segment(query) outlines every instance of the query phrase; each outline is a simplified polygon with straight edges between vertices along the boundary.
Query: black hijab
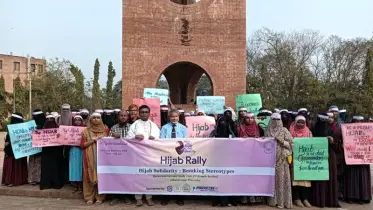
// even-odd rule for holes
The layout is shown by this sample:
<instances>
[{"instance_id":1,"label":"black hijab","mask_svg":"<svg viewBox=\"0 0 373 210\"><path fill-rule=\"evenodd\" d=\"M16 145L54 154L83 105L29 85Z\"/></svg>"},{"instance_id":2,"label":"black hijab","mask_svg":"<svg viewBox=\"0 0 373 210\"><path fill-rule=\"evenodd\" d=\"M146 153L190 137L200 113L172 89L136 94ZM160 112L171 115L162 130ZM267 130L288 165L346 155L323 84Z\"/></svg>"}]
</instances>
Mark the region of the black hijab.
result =
<instances>
[{"instance_id":1,"label":"black hijab","mask_svg":"<svg viewBox=\"0 0 373 210\"><path fill-rule=\"evenodd\" d=\"M186 121L184 111L180 112L181 109L179 109L179 123L185 126L186 126Z\"/></svg>"},{"instance_id":2,"label":"black hijab","mask_svg":"<svg viewBox=\"0 0 373 210\"><path fill-rule=\"evenodd\" d=\"M13 113L10 119L10 123L8 124L17 124L22 123L24 122L23 115L20 113L16 113L18 112L14 113ZM10 156L14 156L11 143L9 134L6 134L5 142L7 142L10 144L7 146L5 146L4 151L6 155ZM9 133L9 129L8 132Z\"/></svg>"},{"instance_id":3,"label":"black hijab","mask_svg":"<svg viewBox=\"0 0 373 210\"><path fill-rule=\"evenodd\" d=\"M48 118L45 123L44 125L44 129L54 128L58 128L60 126L55 122L57 121L53 118Z\"/></svg>"},{"instance_id":4,"label":"black hijab","mask_svg":"<svg viewBox=\"0 0 373 210\"><path fill-rule=\"evenodd\" d=\"M37 126L37 129L42 129L45 123L46 119L46 117L44 113L39 109L35 109L33 112L33 119L35 122Z\"/></svg>"},{"instance_id":5,"label":"black hijab","mask_svg":"<svg viewBox=\"0 0 373 210\"><path fill-rule=\"evenodd\" d=\"M162 105L161 108L161 114L160 112L161 118L161 126L163 126L168 123L168 107L164 105Z\"/></svg>"},{"instance_id":6,"label":"black hijab","mask_svg":"<svg viewBox=\"0 0 373 210\"><path fill-rule=\"evenodd\" d=\"M219 119L217 124L216 131L216 137L221 138L229 138L230 134L234 139L237 135L237 133L235 128L235 124L232 118L232 113L230 110L226 110L223 115L223 117Z\"/></svg>"},{"instance_id":7,"label":"black hijab","mask_svg":"<svg viewBox=\"0 0 373 210\"><path fill-rule=\"evenodd\" d=\"M104 112L102 116L103 123L110 129L115 125L115 120L113 114L114 113Z\"/></svg>"}]
</instances>

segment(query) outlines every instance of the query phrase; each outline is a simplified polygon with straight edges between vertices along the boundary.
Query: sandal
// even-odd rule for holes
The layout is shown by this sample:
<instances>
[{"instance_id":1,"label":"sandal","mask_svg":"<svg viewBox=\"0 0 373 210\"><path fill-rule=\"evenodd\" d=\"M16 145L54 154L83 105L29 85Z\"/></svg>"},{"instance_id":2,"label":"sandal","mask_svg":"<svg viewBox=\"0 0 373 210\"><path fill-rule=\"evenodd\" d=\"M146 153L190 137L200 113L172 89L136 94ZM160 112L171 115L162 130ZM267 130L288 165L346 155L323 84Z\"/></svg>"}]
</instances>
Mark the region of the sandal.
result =
<instances>
[{"instance_id":1,"label":"sandal","mask_svg":"<svg viewBox=\"0 0 373 210\"><path fill-rule=\"evenodd\" d=\"M92 205L94 203L92 202L94 201L90 200L85 203L88 205Z\"/></svg>"},{"instance_id":2,"label":"sandal","mask_svg":"<svg viewBox=\"0 0 373 210\"><path fill-rule=\"evenodd\" d=\"M96 205L100 205L104 202L97 200L95 204Z\"/></svg>"}]
</instances>

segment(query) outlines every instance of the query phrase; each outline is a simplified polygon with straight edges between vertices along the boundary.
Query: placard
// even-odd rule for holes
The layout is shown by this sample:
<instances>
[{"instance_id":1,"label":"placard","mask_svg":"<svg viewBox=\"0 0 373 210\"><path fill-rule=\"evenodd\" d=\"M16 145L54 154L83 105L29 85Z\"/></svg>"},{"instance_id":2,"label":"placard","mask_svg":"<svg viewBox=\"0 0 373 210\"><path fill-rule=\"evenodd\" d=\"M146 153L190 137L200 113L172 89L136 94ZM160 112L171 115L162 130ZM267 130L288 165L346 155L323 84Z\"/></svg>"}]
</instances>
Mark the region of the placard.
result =
<instances>
[{"instance_id":1,"label":"placard","mask_svg":"<svg viewBox=\"0 0 373 210\"><path fill-rule=\"evenodd\" d=\"M166 89L149 88L145 88L143 97L146 98L159 98L160 100L160 105L168 105L169 93L170 92Z\"/></svg>"},{"instance_id":2,"label":"placard","mask_svg":"<svg viewBox=\"0 0 373 210\"><path fill-rule=\"evenodd\" d=\"M58 141L57 136L58 132L58 128L52 128L50 129L43 129L33 130L32 133L32 147L36 148L41 147L60 146L60 144Z\"/></svg>"},{"instance_id":3,"label":"placard","mask_svg":"<svg viewBox=\"0 0 373 210\"><path fill-rule=\"evenodd\" d=\"M80 146L82 139L82 133L85 128L86 127L72 126L66 126L60 125L59 130L60 131L58 131L60 135L58 139L58 143L59 141L62 145L79 146Z\"/></svg>"},{"instance_id":4,"label":"placard","mask_svg":"<svg viewBox=\"0 0 373 210\"><path fill-rule=\"evenodd\" d=\"M225 101L225 97L223 96L197 96L197 101L198 109L201 110L205 111L206 114L223 114L224 112Z\"/></svg>"},{"instance_id":5,"label":"placard","mask_svg":"<svg viewBox=\"0 0 373 210\"><path fill-rule=\"evenodd\" d=\"M41 152L41 148L33 148L32 145L32 132L36 127L36 125L34 120L26 122L17 124L9 124L8 127L9 134L13 152L16 160L17 159L29 156L29 155L33 155Z\"/></svg>"},{"instance_id":6,"label":"placard","mask_svg":"<svg viewBox=\"0 0 373 210\"><path fill-rule=\"evenodd\" d=\"M329 158L328 149L328 138L294 138L293 140L294 144L293 149L293 158L294 180L308 181L317 180L329 180L329 167L328 156Z\"/></svg>"},{"instance_id":7,"label":"placard","mask_svg":"<svg viewBox=\"0 0 373 210\"><path fill-rule=\"evenodd\" d=\"M211 133L215 128L216 122L215 123L215 118L208 116L192 116L186 118L186 122L188 131L188 137L191 138L209 138Z\"/></svg>"},{"instance_id":8,"label":"placard","mask_svg":"<svg viewBox=\"0 0 373 210\"><path fill-rule=\"evenodd\" d=\"M344 153L347 166L348 165L372 164L373 164L373 123L352 123L350 124L342 124L342 132L344 147Z\"/></svg>"},{"instance_id":9,"label":"placard","mask_svg":"<svg viewBox=\"0 0 373 210\"><path fill-rule=\"evenodd\" d=\"M247 108L248 112L251 112L255 114L256 115L258 114L259 110L262 106L262 102L261 95L259 94L247 94L243 95L237 95L236 98L236 105L237 109L241 106L243 106Z\"/></svg>"}]
</instances>

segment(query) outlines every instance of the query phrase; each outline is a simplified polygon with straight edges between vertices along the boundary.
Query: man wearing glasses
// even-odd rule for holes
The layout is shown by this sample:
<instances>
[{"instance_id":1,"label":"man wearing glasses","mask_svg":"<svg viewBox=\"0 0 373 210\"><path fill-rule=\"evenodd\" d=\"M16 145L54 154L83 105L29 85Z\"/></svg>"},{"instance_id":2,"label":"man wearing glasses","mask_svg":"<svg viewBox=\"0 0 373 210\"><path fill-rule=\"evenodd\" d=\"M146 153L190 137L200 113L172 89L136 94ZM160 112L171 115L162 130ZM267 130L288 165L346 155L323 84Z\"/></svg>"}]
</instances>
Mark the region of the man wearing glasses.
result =
<instances>
[{"instance_id":1,"label":"man wearing glasses","mask_svg":"<svg viewBox=\"0 0 373 210\"><path fill-rule=\"evenodd\" d=\"M129 130L128 136L129 138L133 138L139 140L150 140L159 139L160 135L160 131L157 125L149 119L150 113L150 108L146 105L142 105L139 109L139 113L140 119L135 121L130 127ZM136 202L136 206L142 206L143 204L142 197L144 196L140 194L141 195L135 195ZM146 195L146 199L147 203L149 206L153 206L155 204L152 200L152 195Z\"/></svg>"}]
</instances>

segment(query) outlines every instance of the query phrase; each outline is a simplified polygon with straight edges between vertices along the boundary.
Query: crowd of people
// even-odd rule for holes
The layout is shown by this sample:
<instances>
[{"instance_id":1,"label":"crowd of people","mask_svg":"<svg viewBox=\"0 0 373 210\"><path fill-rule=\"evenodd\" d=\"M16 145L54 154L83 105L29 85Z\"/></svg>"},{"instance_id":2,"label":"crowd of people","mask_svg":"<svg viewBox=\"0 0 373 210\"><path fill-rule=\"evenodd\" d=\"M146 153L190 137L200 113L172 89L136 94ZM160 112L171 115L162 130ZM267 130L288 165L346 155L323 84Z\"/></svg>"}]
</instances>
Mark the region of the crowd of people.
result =
<instances>
[{"instance_id":1,"label":"crowd of people","mask_svg":"<svg viewBox=\"0 0 373 210\"><path fill-rule=\"evenodd\" d=\"M351 203L365 204L371 202L371 177L369 165L346 165L344 157L343 142L341 131L341 124L369 121L360 116L353 116L350 121L345 110L339 110L337 106L332 106L324 113L319 113L313 119L306 108L302 108L295 112L291 112L285 109L276 109L271 111L262 107L257 115L247 111L246 107L238 107L237 113L231 108L227 107L222 115L209 114L216 119L216 128L209 136L217 138L227 138L274 137L277 143L276 152L275 185L272 197L255 196L237 197L217 196L212 198L212 206L224 206L254 204L267 204L273 207L292 209L293 204L299 207L340 207L339 200ZM69 104L63 104L60 112L44 113L41 109L34 110L33 117L38 129L57 128L61 125L72 126L85 126L80 147L63 146L43 147L42 152L25 158L15 159L13 153L9 135L6 136L4 150L5 154L2 180L2 184L10 187L26 184L39 185L40 190L49 189L59 189L68 183L74 186L76 193L82 193L87 204L102 204L107 196L99 194L97 182L97 141L106 136L117 138L144 140L180 138L187 138L186 119L191 116L207 116L203 109L192 112L161 106L161 129L149 119L151 109L145 105L139 106L132 104L127 109L103 110L96 110L91 115L86 108L73 113ZM326 137L329 142L329 181L298 181L293 180L292 159L292 140L296 137ZM132 204L132 195L111 195L110 205L116 205L120 200L128 204ZM136 206L142 206L145 200L149 206L155 205L151 195L135 195ZM22 113L13 113L10 120L10 124L23 123L24 119ZM255 117L270 117L269 125L264 128L257 124ZM161 196L161 205L167 205L170 200L171 196ZM177 205L184 205L184 196L175 196Z\"/></svg>"}]
</instances>

